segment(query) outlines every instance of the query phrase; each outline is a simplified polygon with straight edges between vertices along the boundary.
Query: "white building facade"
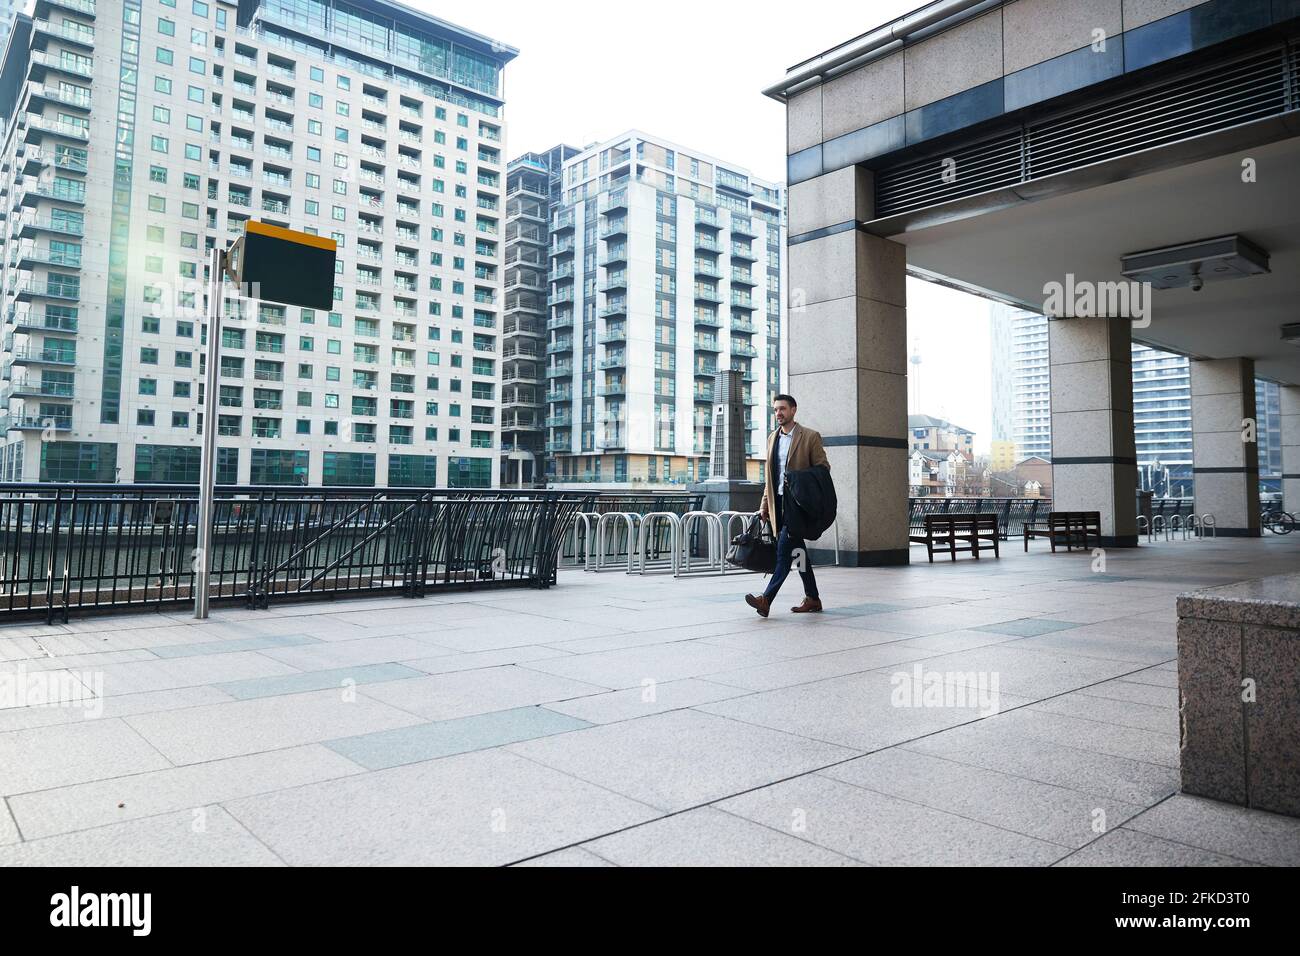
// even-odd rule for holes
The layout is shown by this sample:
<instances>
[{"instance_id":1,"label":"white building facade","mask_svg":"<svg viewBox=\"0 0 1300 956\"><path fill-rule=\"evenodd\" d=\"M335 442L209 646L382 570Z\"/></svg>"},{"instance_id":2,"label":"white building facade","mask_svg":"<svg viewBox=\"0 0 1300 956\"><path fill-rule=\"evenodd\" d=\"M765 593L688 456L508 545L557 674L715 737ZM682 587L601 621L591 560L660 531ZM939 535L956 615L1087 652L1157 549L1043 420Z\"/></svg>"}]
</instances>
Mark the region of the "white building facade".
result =
<instances>
[{"instance_id":1,"label":"white building facade","mask_svg":"<svg viewBox=\"0 0 1300 956\"><path fill-rule=\"evenodd\" d=\"M32 20L20 16L0 74L0 113L10 117L0 152L0 189L5 204L3 274L6 319L3 394L7 434L0 463L4 480L180 482L197 480L205 382L205 284L210 248L235 239L249 218L335 238L339 245L334 308L327 313L234 299L225 305L219 370L218 481L224 484L490 487L496 484L505 168L502 69L516 52L494 41L388 0L244 0L36 0Z\"/></svg>"},{"instance_id":2,"label":"white building facade","mask_svg":"<svg viewBox=\"0 0 1300 956\"><path fill-rule=\"evenodd\" d=\"M745 377L747 476L756 480L762 471L770 402L786 379L784 303L785 187L753 178L744 168L633 130L583 151L564 163L562 200L552 218L548 357L547 474L553 484L678 485L708 478L715 377L719 369L740 369Z\"/></svg>"}]
</instances>

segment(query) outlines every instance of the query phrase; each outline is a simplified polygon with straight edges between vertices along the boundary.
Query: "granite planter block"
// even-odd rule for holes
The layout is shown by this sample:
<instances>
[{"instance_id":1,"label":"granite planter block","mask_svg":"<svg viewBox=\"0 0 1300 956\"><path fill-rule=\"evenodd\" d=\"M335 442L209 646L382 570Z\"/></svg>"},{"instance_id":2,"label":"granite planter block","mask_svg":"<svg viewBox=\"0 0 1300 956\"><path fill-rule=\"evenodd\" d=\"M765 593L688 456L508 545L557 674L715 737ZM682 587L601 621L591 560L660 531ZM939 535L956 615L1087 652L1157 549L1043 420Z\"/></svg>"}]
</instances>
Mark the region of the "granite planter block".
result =
<instances>
[{"instance_id":1,"label":"granite planter block","mask_svg":"<svg viewBox=\"0 0 1300 956\"><path fill-rule=\"evenodd\" d=\"M1300 817L1300 631L1247 625L1243 630L1244 672L1255 681L1256 702L1246 706L1247 784L1252 807Z\"/></svg>"},{"instance_id":2,"label":"granite planter block","mask_svg":"<svg viewBox=\"0 0 1300 956\"><path fill-rule=\"evenodd\" d=\"M1283 575L1202 591L1178 597L1178 678L1180 714L1182 788L1183 792L1300 817L1300 575Z\"/></svg>"},{"instance_id":3,"label":"granite planter block","mask_svg":"<svg viewBox=\"0 0 1300 956\"><path fill-rule=\"evenodd\" d=\"M1241 625L1183 618L1178 624L1178 675L1180 722L1180 757L1182 788L1184 792L1240 804L1246 802L1244 720L1241 693L1240 665Z\"/></svg>"}]
</instances>

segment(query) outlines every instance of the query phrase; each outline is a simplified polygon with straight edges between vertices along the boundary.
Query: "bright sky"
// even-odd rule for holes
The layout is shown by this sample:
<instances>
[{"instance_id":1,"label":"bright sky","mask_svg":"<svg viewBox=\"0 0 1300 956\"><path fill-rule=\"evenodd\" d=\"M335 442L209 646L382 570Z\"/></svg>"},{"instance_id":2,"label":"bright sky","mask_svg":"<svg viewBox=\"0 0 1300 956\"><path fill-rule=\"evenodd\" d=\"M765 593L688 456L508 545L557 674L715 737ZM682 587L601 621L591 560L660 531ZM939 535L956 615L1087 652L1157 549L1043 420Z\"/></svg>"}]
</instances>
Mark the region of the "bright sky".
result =
<instances>
[{"instance_id":1,"label":"bright sky","mask_svg":"<svg viewBox=\"0 0 1300 956\"><path fill-rule=\"evenodd\" d=\"M783 182L785 158L785 107L760 92L783 77L787 68L924 5L925 0L800 0L792 17L789 0L662 0L652 6L623 6L603 0L560 0L554 4L508 0L478 5L429 0L404 0L411 5L520 49L520 54L505 70L507 156L546 149L561 142L580 147L637 128L746 167L760 178ZM976 432L976 451L987 449L991 429L987 306L982 300L919 281L909 281L909 340L922 350L921 407L911 410L948 418Z\"/></svg>"}]
</instances>

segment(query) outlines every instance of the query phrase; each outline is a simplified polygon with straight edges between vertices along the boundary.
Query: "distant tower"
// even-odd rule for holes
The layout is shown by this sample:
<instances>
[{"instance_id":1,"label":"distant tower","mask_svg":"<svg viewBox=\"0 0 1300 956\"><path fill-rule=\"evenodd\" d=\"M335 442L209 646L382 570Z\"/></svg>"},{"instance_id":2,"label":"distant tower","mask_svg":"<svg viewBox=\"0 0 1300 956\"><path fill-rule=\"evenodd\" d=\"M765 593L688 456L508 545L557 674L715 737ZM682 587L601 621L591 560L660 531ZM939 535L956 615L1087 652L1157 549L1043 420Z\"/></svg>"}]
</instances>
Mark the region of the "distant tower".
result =
<instances>
[{"instance_id":1,"label":"distant tower","mask_svg":"<svg viewBox=\"0 0 1300 956\"><path fill-rule=\"evenodd\" d=\"M916 413L921 413L921 383L920 368L922 361L918 346L914 343L910 360L912 368L909 374L911 390L910 399L910 410Z\"/></svg>"}]
</instances>

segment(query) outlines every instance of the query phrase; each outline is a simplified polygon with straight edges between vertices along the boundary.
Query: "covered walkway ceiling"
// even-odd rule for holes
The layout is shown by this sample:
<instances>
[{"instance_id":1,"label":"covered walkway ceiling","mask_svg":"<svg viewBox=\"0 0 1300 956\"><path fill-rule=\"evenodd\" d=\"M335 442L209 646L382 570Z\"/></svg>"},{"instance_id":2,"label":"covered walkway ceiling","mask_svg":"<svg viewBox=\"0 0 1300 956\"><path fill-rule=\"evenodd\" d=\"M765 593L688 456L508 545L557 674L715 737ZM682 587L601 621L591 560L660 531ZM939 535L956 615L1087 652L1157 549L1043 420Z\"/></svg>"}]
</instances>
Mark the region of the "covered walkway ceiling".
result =
<instances>
[{"instance_id":1,"label":"covered walkway ceiling","mask_svg":"<svg viewBox=\"0 0 1300 956\"><path fill-rule=\"evenodd\" d=\"M1034 199L1015 198L1008 204L989 204L984 211L967 207L960 218L880 220L865 227L908 246L908 266L1043 311L1045 285L1073 273L1076 281L1121 282L1120 257L1124 254L1238 233L1271 254L1271 274L1206 284L1200 293L1185 288L1153 292L1151 326L1133 332L1137 341L1199 358L1249 357L1255 359L1257 375L1287 384L1300 384L1300 347L1281 342L1280 326L1300 321L1300 137L1292 137L1171 168ZM1255 159L1255 182L1243 182L1243 159Z\"/></svg>"}]
</instances>

